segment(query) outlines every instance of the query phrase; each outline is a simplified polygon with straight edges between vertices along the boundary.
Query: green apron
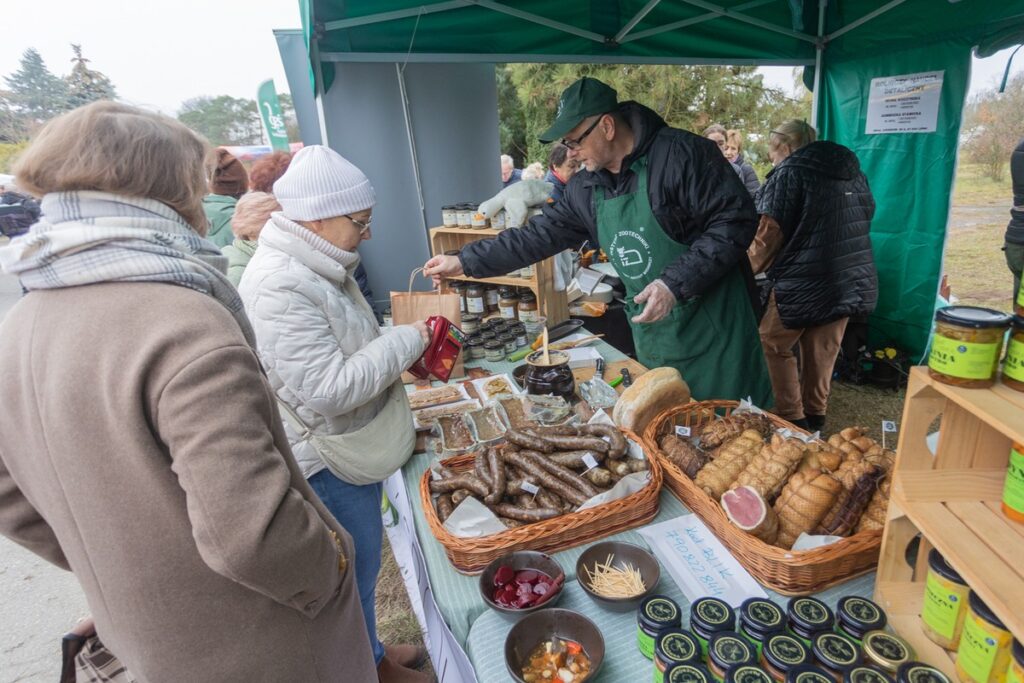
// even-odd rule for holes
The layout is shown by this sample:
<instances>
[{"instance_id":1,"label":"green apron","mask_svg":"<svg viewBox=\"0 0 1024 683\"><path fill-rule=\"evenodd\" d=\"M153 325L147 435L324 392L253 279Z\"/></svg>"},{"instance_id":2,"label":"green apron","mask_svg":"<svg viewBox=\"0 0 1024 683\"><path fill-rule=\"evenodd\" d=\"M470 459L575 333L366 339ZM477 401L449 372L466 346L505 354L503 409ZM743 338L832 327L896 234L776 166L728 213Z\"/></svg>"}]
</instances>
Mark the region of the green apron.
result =
<instances>
[{"instance_id":1,"label":"green apron","mask_svg":"<svg viewBox=\"0 0 1024 683\"><path fill-rule=\"evenodd\" d=\"M770 381L748 292L740 268L734 268L703 295L685 302L677 302L666 317L655 323L630 323L639 361L650 368L668 366L676 368L687 382L695 400L752 398L756 405L767 408L773 404ZM665 267L687 252L689 247L670 238L661 227L651 209L647 188L647 157L641 157L630 166L639 178L635 192L608 199L600 187L594 193L599 241L626 288L626 313L629 319L640 314L644 306L633 303L633 298L660 275Z\"/></svg>"}]
</instances>

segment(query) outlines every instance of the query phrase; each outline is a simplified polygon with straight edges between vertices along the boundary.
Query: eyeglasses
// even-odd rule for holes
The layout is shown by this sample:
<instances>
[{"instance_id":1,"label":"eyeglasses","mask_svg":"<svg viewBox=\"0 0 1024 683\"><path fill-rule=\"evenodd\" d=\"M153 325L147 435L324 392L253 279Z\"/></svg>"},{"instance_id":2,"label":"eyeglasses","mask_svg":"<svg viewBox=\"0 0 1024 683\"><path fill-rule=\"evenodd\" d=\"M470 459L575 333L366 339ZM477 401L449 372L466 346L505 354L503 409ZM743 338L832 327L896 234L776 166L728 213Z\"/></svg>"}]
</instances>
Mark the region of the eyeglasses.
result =
<instances>
[{"instance_id":1,"label":"eyeglasses","mask_svg":"<svg viewBox=\"0 0 1024 683\"><path fill-rule=\"evenodd\" d=\"M561 138L561 144L571 150L578 150L583 141L594 129L604 116L602 113L576 140L565 138Z\"/></svg>"},{"instance_id":2,"label":"eyeglasses","mask_svg":"<svg viewBox=\"0 0 1024 683\"><path fill-rule=\"evenodd\" d=\"M360 228L360 237L365 236L371 230L372 224L372 217L365 222L356 219L352 216L347 214L344 216L349 219L355 225Z\"/></svg>"}]
</instances>

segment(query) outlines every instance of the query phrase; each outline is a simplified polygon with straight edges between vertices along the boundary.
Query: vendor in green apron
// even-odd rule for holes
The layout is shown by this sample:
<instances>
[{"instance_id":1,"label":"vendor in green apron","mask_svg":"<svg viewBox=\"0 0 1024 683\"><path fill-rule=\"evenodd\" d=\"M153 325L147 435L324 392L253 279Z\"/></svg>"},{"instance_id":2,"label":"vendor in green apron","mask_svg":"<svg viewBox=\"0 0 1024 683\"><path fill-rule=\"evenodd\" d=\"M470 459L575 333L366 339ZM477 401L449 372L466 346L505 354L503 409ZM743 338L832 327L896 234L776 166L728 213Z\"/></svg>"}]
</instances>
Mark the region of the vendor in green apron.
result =
<instances>
[{"instance_id":1,"label":"vendor in green apron","mask_svg":"<svg viewBox=\"0 0 1024 683\"><path fill-rule=\"evenodd\" d=\"M425 274L439 278L464 274L474 277L499 276L590 241L601 245L626 287L627 308L639 361L649 367L670 366L679 370L697 400L751 398L764 408L772 404L770 383L763 357L748 280L750 267L745 253L757 229L757 216L749 194L715 143L686 131L670 128L655 112L635 102L618 103L616 91L600 81L584 77L562 92L555 121L540 139L545 143L561 139L582 168L569 182L560 201L548 206L524 228L503 231L497 238L472 242L457 256L435 256L425 265Z\"/></svg>"}]
</instances>

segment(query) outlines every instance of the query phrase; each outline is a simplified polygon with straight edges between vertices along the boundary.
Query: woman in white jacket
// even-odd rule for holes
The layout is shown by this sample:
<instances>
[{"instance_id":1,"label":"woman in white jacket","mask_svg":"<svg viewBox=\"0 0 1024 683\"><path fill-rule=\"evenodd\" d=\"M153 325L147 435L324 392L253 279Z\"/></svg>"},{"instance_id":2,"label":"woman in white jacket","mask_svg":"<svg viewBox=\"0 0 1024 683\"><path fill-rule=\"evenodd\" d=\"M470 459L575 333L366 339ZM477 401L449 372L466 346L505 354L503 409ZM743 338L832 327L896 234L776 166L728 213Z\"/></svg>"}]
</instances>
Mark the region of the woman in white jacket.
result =
<instances>
[{"instance_id":1,"label":"woman in white jacket","mask_svg":"<svg viewBox=\"0 0 1024 683\"><path fill-rule=\"evenodd\" d=\"M369 237L375 194L369 181L359 169L328 147L310 146L299 151L273 189L283 211L273 213L259 236L259 245L238 287L255 332L260 356L286 417L285 425L296 459L314 490L355 541L357 582L380 681L428 681L427 675L411 670L426 658L421 649L405 646L384 647L376 637L374 596L382 549L381 483L365 473L378 460L407 457L413 448L396 424L411 430L411 416L399 376L421 356L429 338L425 322L395 327L383 334L352 276L359 263L358 244ZM323 436L333 439L351 460L341 468L332 460L325 466Z\"/></svg>"}]
</instances>

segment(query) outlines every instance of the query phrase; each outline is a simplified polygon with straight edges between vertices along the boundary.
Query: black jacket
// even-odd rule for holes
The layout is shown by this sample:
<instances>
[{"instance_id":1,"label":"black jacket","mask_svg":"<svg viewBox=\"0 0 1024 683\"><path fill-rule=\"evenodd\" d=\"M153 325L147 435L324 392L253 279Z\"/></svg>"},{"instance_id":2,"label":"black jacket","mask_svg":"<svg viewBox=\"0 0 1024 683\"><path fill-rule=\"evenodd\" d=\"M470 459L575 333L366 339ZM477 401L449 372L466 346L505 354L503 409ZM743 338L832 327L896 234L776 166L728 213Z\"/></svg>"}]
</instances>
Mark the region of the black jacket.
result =
<instances>
[{"instance_id":1,"label":"black jacket","mask_svg":"<svg viewBox=\"0 0 1024 683\"><path fill-rule=\"evenodd\" d=\"M0 234L12 238L27 232L30 227L39 220L41 212L38 202L30 197L13 191L8 191L0 195Z\"/></svg>"},{"instance_id":2,"label":"black jacket","mask_svg":"<svg viewBox=\"0 0 1024 683\"><path fill-rule=\"evenodd\" d=\"M855 153L844 146L821 140L798 149L769 173L758 195L758 211L779 223L783 234L783 244L767 274L774 283L775 298L783 325L792 329L816 326L854 315L871 313L877 304L878 285L869 232L876 205Z\"/></svg>"},{"instance_id":3,"label":"black jacket","mask_svg":"<svg viewBox=\"0 0 1024 683\"><path fill-rule=\"evenodd\" d=\"M1024 244L1024 140L1022 140L1012 153L1010 164L1013 194L1013 207L1011 211L1011 219L1006 229L1005 241L1014 244Z\"/></svg>"},{"instance_id":4,"label":"black jacket","mask_svg":"<svg viewBox=\"0 0 1024 683\"><path fill-rule=\"evenodd\" d=\"M599 245L593 193L601 190L609 198L636 190L637 175L627 169L634 159L648 155L648 197L660 225L673 240L689 245L691 250L666 267L660 276L680 300L698 296L735 267L750 269L745 253L756 231L757 217L751 198L734 170L712 141L682 130L671 128L653 111L637 103L628 101L619 107L635 135L635 150L624 159L620 173L578 171L569 181L559 202L549 205L524 228L505 230L498 238L478 241L463 248L460 255L464 271L471 277L499 276L556 254L565 249L576 248L586 240Z\"/></svg>"}]
</instances>

